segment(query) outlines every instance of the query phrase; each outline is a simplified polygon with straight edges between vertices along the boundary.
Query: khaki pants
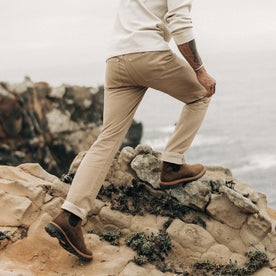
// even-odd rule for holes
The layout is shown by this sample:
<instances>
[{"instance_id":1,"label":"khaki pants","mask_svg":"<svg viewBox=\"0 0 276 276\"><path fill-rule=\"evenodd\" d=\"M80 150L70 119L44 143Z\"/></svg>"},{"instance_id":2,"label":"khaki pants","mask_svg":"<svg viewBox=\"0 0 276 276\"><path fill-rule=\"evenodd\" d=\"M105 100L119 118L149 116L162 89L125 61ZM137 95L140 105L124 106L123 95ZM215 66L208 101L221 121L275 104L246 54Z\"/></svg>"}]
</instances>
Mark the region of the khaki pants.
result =
<instances>
[{"instance_id":1,"label":"khaki pants","mask_svg":"<svg viewBox=\"0 0 276 276\"><path fill-rule=\"evenodd\" d=\"M135 113L148 87L153 88L168 94L173 97L185 103L175 130L162 154L162 160L174 163L181 164L185 162L184 153L191 144L205 116L209 101L209 98L202 97L206 89L199 83L193 70L190 66L184 59L180 58L170 50L164 51L154 51L138 53L132 53L111 58L107 60L104 105L103 128L101 133L98 138L88 151L80 165L74 178L66 200L62 206L63 209L67 210L84 219L91 208L93 202L96 197L110 167L114 157L121 145L124 137L129 129ZM163 112L170 113L169 109Z\"/></svg>"}]
</instances>

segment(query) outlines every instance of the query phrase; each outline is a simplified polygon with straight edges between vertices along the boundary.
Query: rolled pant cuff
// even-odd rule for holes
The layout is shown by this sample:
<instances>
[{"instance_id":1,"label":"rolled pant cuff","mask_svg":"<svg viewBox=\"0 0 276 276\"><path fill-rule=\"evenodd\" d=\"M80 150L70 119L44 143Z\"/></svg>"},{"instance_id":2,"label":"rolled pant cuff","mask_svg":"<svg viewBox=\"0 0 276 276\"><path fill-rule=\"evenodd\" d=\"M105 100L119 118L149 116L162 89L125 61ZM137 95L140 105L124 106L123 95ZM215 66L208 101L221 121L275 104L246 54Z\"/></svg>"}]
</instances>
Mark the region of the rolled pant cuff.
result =
<instances>
[{"instance_id":1,"label":"rolled pant cuff","mask_svg":"<svg viewBox=\"0 0 276 276\"><path fill-rule=\"evenodd\" d=\"M183 154L181 154L173 152L162 152L161 159L163 161L164 161L176 164L184 164L185 162L185 158Z\"/></svg>"},{"instance_id":2,"label":"rolled pant cuff","mask_svg":"<svg viewBox=\"0 0 276 276\"><path fill-rule=\"evenodd\" d=\"M86 220L87 214L86 210L81 208L70 202L65 200L62 206L61 207L61 208L70 212L74 214L79 217L84 221Z\"/></svg>"}]
</instances>

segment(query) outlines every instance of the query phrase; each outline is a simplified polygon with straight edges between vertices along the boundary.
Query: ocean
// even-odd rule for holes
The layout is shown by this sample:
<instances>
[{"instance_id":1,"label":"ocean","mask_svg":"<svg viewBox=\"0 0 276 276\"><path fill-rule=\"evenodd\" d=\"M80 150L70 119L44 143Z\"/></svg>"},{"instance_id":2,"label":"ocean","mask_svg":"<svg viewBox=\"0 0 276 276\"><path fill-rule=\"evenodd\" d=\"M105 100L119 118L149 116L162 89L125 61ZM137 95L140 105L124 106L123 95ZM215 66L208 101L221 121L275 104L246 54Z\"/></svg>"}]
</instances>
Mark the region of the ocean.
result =
<instances>
[{"instance_id":1,"label":"ocean","mask_svg":"<svg viewBox=\"0 0 276 276\"><path fill-rule=\"evenodd\" d=\"M276 56L276 52L271 53L257 52L226 54L210 58L210 71L217 81L216 93L213 97L204 121L192 145L185 154L187 163L202 163L208 165L215 165L229 168L232 172L234 177L253 186L258 191L266 194L269 206L276 209L276 148L275 144L276 128L276 114L275 110L276 98L275 78L276 74L276 64L272 62L271 56ZM138 110L135 117L139 121L143 121L144 131L142 142L150 145L155 150L162 151L174 129L175 124L184 104L161 92L149 89Z\"/></svg>"},{"instance_id":2,"label":"ocean","mask_svg":"<svg viewBox=\"0 0 276 276\"><path fill-rule=\"evenodd\" d=\"M266 194L269 206L276 209L276 148L275 144L276 128L276 90L275 86L276 70L276 62L275 64L276 51L252 50L228 53L224 53L209 49L207 53L200 51L208 72L216 78L217 82L216 93L213 97L204 121L193 143L185 155L187 163L202 163L208 165L215 165L229 168L232 172L234 177L253 186L258 191ZM135 115L135 120L143 122L144 128L142 142L150 145L155 150L162 151L173 131L183 105L182 103L161 92L149 89L146 94ZM76 85L96 86L103 83L105 61L91 61L84 64L74 64L70 67L56 64L50 67L22 68L16 67L12 70L1 70L1 79L13 82L19 82L23 80L24 74L29 75L33 81L48 81L51 86L58 86L64 83Z\"/></svg>"}]
</instances>

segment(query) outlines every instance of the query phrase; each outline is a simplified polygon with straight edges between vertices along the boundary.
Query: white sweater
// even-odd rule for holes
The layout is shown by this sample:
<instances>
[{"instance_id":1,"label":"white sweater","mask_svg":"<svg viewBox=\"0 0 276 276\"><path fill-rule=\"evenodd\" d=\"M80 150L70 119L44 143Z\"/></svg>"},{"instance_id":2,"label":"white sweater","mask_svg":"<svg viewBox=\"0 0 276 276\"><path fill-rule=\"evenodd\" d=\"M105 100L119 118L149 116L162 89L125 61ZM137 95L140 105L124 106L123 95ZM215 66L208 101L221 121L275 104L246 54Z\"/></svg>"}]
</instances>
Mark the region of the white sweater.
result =
<instances>
[{"instance_id":1,"label":"white sweater","mask_svg":"<svg viewBox=\"0 0 276 276\"><path fill-rule=\"evenodd\" d=\"M177 45L185 43L193 39L192 22L190 14L192 0L121 0L112 32L107 45L107 58L129 53L149 51L160 51L170 49L168 44L172 36Z\"/></svg>"}]
</instances>

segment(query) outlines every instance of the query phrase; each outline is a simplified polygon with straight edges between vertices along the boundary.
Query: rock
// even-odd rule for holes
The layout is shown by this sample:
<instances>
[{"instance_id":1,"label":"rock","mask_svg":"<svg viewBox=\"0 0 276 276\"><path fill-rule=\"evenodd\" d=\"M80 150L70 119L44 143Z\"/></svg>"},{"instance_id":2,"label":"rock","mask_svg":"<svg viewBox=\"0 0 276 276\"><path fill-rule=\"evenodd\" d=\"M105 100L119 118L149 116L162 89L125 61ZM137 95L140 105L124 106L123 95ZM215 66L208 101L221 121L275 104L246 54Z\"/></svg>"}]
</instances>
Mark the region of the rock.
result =
<instances>
[{"instance_id":1,"label":"rock","mask_svg":"<svg viewBox=\"0 0 276 276\"><path fill-rule=\"evenodd\" d=\"M26 272L21 271L7 270L0 269L0 275L7 276L33 276L35 275L31 273L24 271Z\"/></svg>"},{"instance_id":2,"label":"rock","mask_svg":"<svg viewBox=\"0 0 276 276\"><path fill-rule=\"evenodd\" d=\"M240 229L247 217L247 215L241 212L239 208L234 205L228 198L225 194L212 194L211 197L211 201L206 209L209 214L217 220L228 225L229 226L236 229Z\"/></svg>"},{"instance_id":3,"label":"rock","mask_svg":"<svg viewBox=\"0 0 276 276\"><path fill-rule=\"evenodd\" d=\"M255 275L273 275L273 269L276 265L276 235L273 218L273 210L268 209L265 195L260 194L248 185L240 182L232 177L230 173L225 169L213 167L200 179L178 189L163 191L154 189L144 181L138 179L139 186L145 188L156 196L155 200L167 200L168 193L174 196L179 203L179 207L183 209L183 204L190 207L189 212L184 211L172 218L153 215L144 210L142 215L132 215L113 210L109 207L116 207L107 196L102 196L102 200L96 199L86 221L83 221L83 228L84 238L88 246L93 250L94 258L93 262L85 264L61 248L57 240L52 238L45 232L44 227L60 209L70 185L64 183L57 177L45 171L40 165L28 163L16 167L0 166L0 207L2 211L0 218L0 245L1 253L0 264L2 271L24 273L26 266L31 275L50 275L54 273L58 275L83 275L87 276L114 275L173 275L177 273L186 271L193 275L197 275L197 271L192 271L191 263L197 260L209 259L219 264L224 264L231 260L237 262L239 266L245 266L249 259L245 256L245 252L258 250L266 251L270 262L267 268L263 268ZM156 234L165 227L171 242L172 248L165 257L167 268L173 272L160 272L165 268L165 264L160 262L138 266L132 261L138 254L125 244L125 237L137 231L142 232L151 237L152 232ZM160 162L160 154L151 150L148 146L139 146L135 150L128 147L116 155L106 181L102 184L106 188L112 182L123 185L128 186L131 177L135 176L140 178L131 165L135 160L137 167L146 174L144 162L155 158ZM119 246L112 246L97 235L103 230L120 232ZM83 155L79 155L71 166L72 171L77 169ZM48 93L49 87L41 82L39 86L41 93ZM128 202L123 203L131 206L132 202L129 196ZM79 98L81 107L85 107L85 103ZM155 205L151 197L149 204ZM11 149L4 146L3 151ZM170 204L163 208L170 209ZM152 175L152 170L147 173ZM1 240L1 232L4 236Z\"/></svg>"},{"instance_id":4,"label":"rock","mask_svg":"<svg viewBox=\"0 0 276 276\"><path fill-rule=\"evenodd\" d=\"M248 264L248 260L245 256L235 253L233 253L229 258L232 262L237 263L238 266L241 267L246 267L247 262Z\"/></svg>"},{"instance_id":5,"label":"rock","mask_svg":"<svg viewBox=\"0 0 276 276\"><path fill-rule=\"evenodd\" d=\"M212 246L211 246L208 251L201 256L202 261L203 260L207 260L207 259L218 264L224 265L224 264L228 262L232 253L231 252L226 246L220 244L216 244Z\"/></svg>"},{"instance_id":6,"label":"rock","mask_svg":"<svg viewBox=\"0 0 276 276\"><path fill-rule=\"evenodd\" d=\"M275 272L272 270L268 268L263 268L261 269L255 273L254 272L254 276L275 276L276 274L276 272Z\"/></svg>"},{"instance_id":7,"label":"rock","mask_svg":"<svg viewBox=\"0 0 276 276\"><path fill-rule=\"evenodd\" d=\"M36 238L40 240L40 241L43 239L47 241L50 241L51 239L44 229L48 222L50 222L52 218L52 216L47 213L43 213L30 227L28 233L28 235L32 237L32 238Z\"/></svg>"},{"instance_id":8,"label":"rock","mask_svg":"<svg viewBox=\"0 0 276 276\"><path fill-rule=\"evenodd\" d=\"M38 210L32 203L28 198L24 197L17 196L6 193L0 190L0 208L1 212L0 221L0 226L29 226L34 220L37 216L37 212Z\"/></svg>"},{"instance_id":9,"label":"rock","mask_svg":"<svg viewBox=\"0 0 276 276\"><path fill-rule=\"evenodd\" d=\"M238 229L234 229L214 219L205 219L206 225L206 230L214 237L217 242L226 246L233 252L236 252L244 255L247 249L240 236L240 232Z\"/></svg>"},{"instance_id":10,"label":"rock","mask_svg":"<svg viewBox=\"0 0 276 276\"><path fill-rule=\"evenodd\" d=\"M120 275L121 276L142 276L146 275L151 276L156 276L167 275L155 269L151 266L149 265L148 264L147 269L137 265L132 262L130 262L125 268ZM153 269L150 269L151 268Z\"/></svg>"},{"instance_id":11,"label":"rock","mask_svg":"<svg viewBox=\"0 0 276 276\"><path fill-rule=\"evenodd\" d=\"M125 228L129 228L130 226L131 220L131 216L127 215L124 214L118 211L113 211L108 207L103 207L100 212L99 215L103 224L112 224L120 228L120 229Z\"/></svg>"},{"instance_id":12,"label":"rock","mask_svg":"<svg viewBox=\"0 0 276 276\"><path fill-rule=\"evenodd\" d=\"M5 191L5 192L13 195L24 196L28 197L35 205L39 207L43 204L45 193L42 187L37 184L37 181L34 185L35 179L36 178L28 174L27 174L19 168L15 168L6 166L0 166L0 190ZM4 177L9 179L3 179Z\"/></svg>"},{"instance_id":13,"label":"rock","mask_svg":"<svg viewBox=\"0 0 276 276\"><path fill-rule=\"evenodd\" d=\"M179 203L180 202L184 205L195 209L204 211L206 207L210 200L211 193L211 189L209 184L202 181L197 181L189 183L184 187L179 187L175 189L171 189L166 192L178 199Z\"/></svg>"},{"instance_id":14,"label":"rock","mask_svg":"<svg viewBox=\"0 0 276 276\"><path fill-rule=\"evenodd\" d=\"M53 183L60 182L59 178L49 173L45 170L37 163L26 163L18 166L18 168L32 176L34 176L37 182L38 181L39 182L41 186L51 187L51 183Z\"/></svg>"},{"instance_id":15,"label":"rock","mask_svg":"<svg viewBox=\"0 0 276 276\"><path fill-rule=\"evenodd\" d=\"M202 253L206 252L209 248L215 244L215 241L211 234L209 233L201 227L197 225L190 224L186 224L178 219L175 219L172 223L167 230L169 236L181 245L187 252L191 256L197 253Z\"/></svg>"},{"instance_id":16,"label":"rock","mask_svg":"<svg viewBox=\"0 0 276 276\"><path fill-rule=\"evenodd\" d=\"M123 276L130 276L128 275L137 276L141 276L148 275L148 271L144 268L137 265L132 262L130 262L124 269L121 274Z\"/></svg>"},{"instance_id":17,"label":"rock","mask_svg":"<svg viewBox=\"0 0 276 276\"><path fill-rule=\"evenodd\" d=\"M265 238L268 233L271 232L272 227L271 220L264 216L263 216L259 213L260 214L256 214L249 216L245 224L242 226L241 231L241 238L243 239L244 243L248 245L252 244L256 244L258 243Z\"/></svg>"},{"instance_id":18,"label":"rock","mask_svg":"<svg viewBox=\"0 0 276 276\"><path fill-rule=\"evenodd\" d=\"M90 212L89 211L88 216L91 216L93 213L93 215L97 215L100 211L105 205L106 204L101 201L97 199L95 199L93 203L93 205Z\"/></svg>"},{"instance_id":19,"label":"rock","mask_svg":"<svg viewBox=\"0 0 276 276\"><path fill-rule=\"evenodd\" d=\"M274 231L268 234L267 235L265 239L264 238L264 243L266 250L267 250L272 253L275 254L276 254L276 245L275 247L276 241L276 232L274 229ZM275 261L276 263L276 260Z\"/></svg>"},{"instance_id":20,"label":"rock","mask_svg":"<svg viewBox=\"0 0 276 276\"><path fill-rule=\"evenodd\" d=\"M97 88L63 84L58 87L51 87L47 82L39 82L33 83L29 77L25 77L24 82L17 84L11 84L0 81L0 119L0 164L12 166L16 166L23 163L34 162L38 163L50 173L60 176L66 171L77 154L81 151L87 150L94 142L99 134L102 127L103 111L104 89L102 85ZM135 146L139 143L142 133L142 124L134 121L124 141L124 146L130 145Z\"/></svg>"},{"instance_id":21,"label":"rock","mask_svg":"<svg viewBox=\"0 0 276 276\"><path fill-rule=\"evenodd\" d=\"M49 214L50 216L54 217L60 210L61 205L63 204L64 200L63 198L58 197L51 200L51 201L43 205L41 209L45 212Z\"/></svg>"},{"instance_id":22,"label":"rock","mask_svg":"<svg viewBox=\"0 0 276 276\"><path fill-rule=\"evenodd\" d=\"M136 216L132 218L131 222L131 226L129 227L132 232L144 232L147 234L145 235L149 235L152 233L150 232L157 233L159 228L160 230L161 229L160 224L158 228L156 217L157 216L147 214L146 216Z\"/></svg>"},{"instance_id":23,"label":"rock","mask_svg":"<svg viewBox=\"0 0 276 276\"><path fill-rule=\"evenodd\" d=\"M252 202L252 201L241 195L237 192L224 186L225 187L221 187L219 191L222 193L224 193L231 202L237 207L238 207L241 212L251 214L258 213L259 211L259 210Z\"/></svg>"},{"instance_id":24,"label":"rock","mask_svg":"<svg viewBox=\"0 0 276 276\"><path fill-rule=\"evenodd\" d=\"M48 122L49 129L51 133L56 134L64 132L70 132L75 131L79 129L79 125L71 120L70 117L70 112L69 114L63 113L60 110L54 109L46 115Z\"/></svg>"},{"instance_id":25,"label":"rock","mask_svg":"<svg viewBox=\"0 0 276 276\"><path fill-rule=\"evenodd\" d=\"M135 148L135 151L136 155L143 154L147 154L151 155L152 153L152 148L148 145L144 144L144 145L141 144L139 145Z\"/></svg>"},{"instance_id":26,"label":"rock","mask_svg":"<svg viewBox=\"0 0 276 276\"><path fill-rule=\"evenodd\" d=\"M130 186L132 184L132 180L134 179L133 175L123 172L119 170L115 171L114 171L111 176L110 176L105 179L107 180L111 183L114 184L115 187L118 187L122 185L125 186Z\"/></svg>"},{"instance_id":27,"label":"rock","mask_svg":"<svg viewBox=\"0 0 276 276\"><path fill-rule=\"evenodd\" d=\"M131 163L131 167L136 173L139 179L140 179L149 183L155 188L159 188L161 162L161 160L157 159L154 155L148 154L140 154L135 157ZM150 150L149 148L146 148L145 151ZM137 149L136 152L138 152Z\"/></svg>"},{"instance_id":28,"label":"rock","mask_svg":"<svg viewBox=\"0 0 276 276\"><path fill-rule=\"evenodd\" d=\"M65 199L68 193L70 187L69 185L64 183L61 181L56 181L54 182L53 182L51 186L49 191L51 195L62 197L64 199Z\"/></svg>"},{"instance_id":29,"label":"rock","mask_svg":"<svg viewBox=\"0 0 276 276\"><path fill-rule=\"evenodd\" d=\"M119 156L118 161L119 164L121 169L125 171L127 171L129 169L129 165L133 159L134 159L136 155L135 150L131 147L127 146L129 147L124 147L121 151Z\"/></svg>"},{"instance_id":30,"label":"rock","mask_svg":"<svg viewBox=\"0 0 276 276\"><path fill-rule=\"evenodd\" d=\"M66 86L64 85L59 86L61 87L52 87L52 88L49 94L49 97L55 98L62 99L66 91Z\"/></svg>"}]
</instances>

